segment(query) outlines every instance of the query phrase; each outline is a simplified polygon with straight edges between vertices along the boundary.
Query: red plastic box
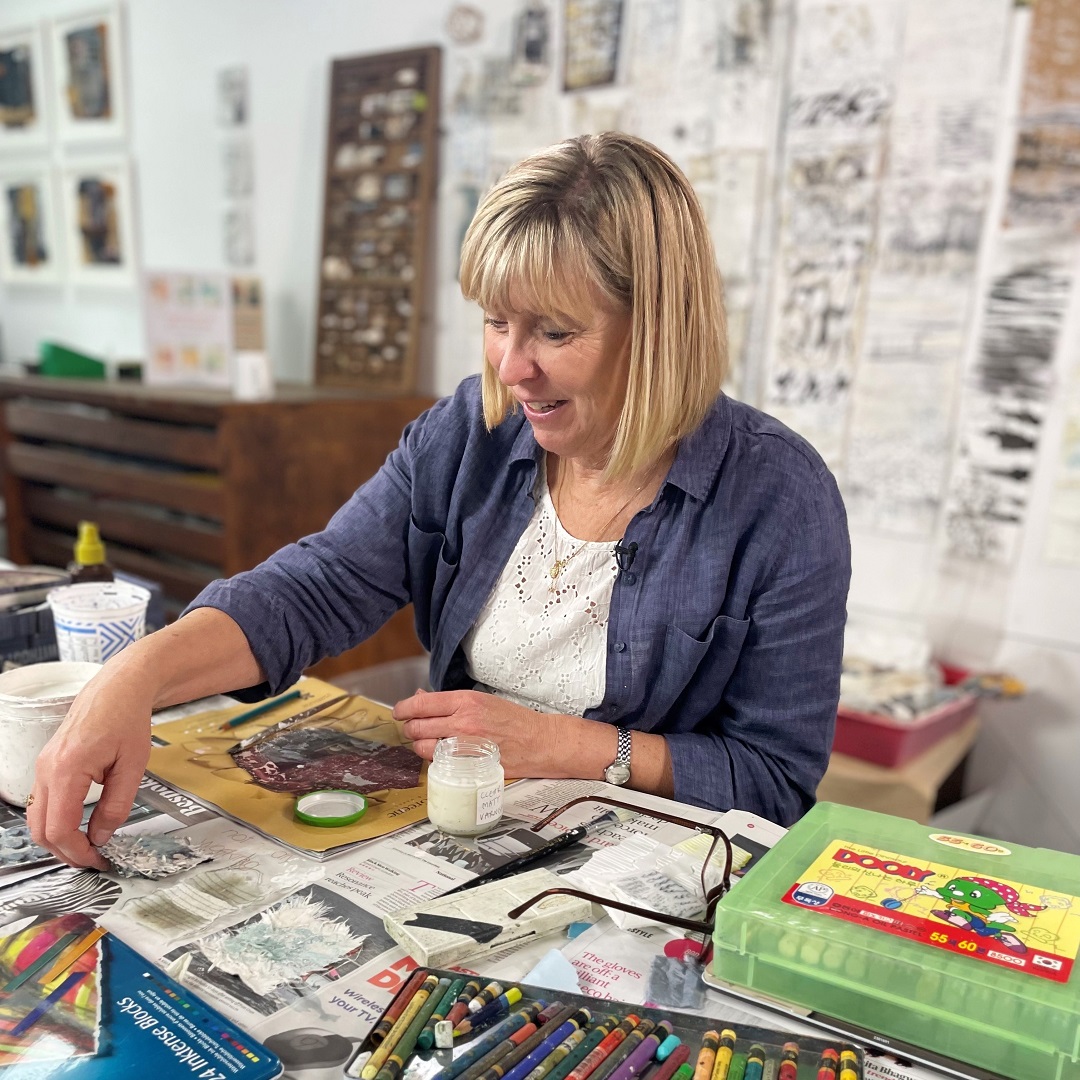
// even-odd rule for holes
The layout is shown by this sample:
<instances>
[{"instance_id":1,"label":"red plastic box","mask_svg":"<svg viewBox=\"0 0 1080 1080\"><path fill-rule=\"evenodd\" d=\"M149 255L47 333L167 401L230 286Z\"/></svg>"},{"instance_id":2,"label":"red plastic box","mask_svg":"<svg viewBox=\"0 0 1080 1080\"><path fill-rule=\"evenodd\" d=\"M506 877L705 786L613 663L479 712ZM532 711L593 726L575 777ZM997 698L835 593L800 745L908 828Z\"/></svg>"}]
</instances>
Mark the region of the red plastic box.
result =
<instances>
[{"instance_id":1,"label":"red plastic box","mask_svg":"<svg viewBox=\"0 0 1080 1080\"><path fill-rule=\"evenodd\" d=\"M838 708L833 750L887 767L899 767L942 739L962 727L973 714L978 701L977 695L966 694L913 721L906 722L879 715ZM942 665L946 683L952 685L962 681L969 675L967 671Z\"/></svg>"}]
</instances>

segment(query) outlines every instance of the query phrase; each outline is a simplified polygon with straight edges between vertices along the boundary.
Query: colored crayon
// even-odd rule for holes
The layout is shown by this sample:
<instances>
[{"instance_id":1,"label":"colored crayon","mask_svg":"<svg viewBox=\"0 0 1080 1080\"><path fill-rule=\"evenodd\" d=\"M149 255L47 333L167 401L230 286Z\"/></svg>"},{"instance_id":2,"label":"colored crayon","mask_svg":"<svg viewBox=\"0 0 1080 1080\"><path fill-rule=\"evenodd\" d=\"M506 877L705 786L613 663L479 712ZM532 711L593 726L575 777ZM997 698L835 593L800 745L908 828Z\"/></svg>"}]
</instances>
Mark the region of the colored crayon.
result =
<instances>
[{"instance_id":1,"label":"colored crayon","mask_svg":"<svg viewBox=\"0 0 1080 1080\"><path fill-rule=\"evenodd\" d=\"M639 1023L641 1019L635 1014L629 1014L582 1061L568 1076L565 1080L586 1080Z\"/></svg>"},{"instance_id":2,"label":"colored crayon","mask_svg":"<svg viewBox=\"0 0 1080 1080\"><path fill-rule=\"evenodd\" d=\"M836 1049L829 1047L823 1051L819 1062L816 1080L836 1080L839 1067L839 1055Z\"/></svg>"},{"instance_id":3,"label":"colored crayon","mask_svg":"<svg viewBox=\"0 0 1080 1080\"><path fill-rule=\"evenodd\" d=\"M764 1048L759 1044L753 1044L747 1056L744 1076L745 1080L762 1080L766 1056Z\"/></svg>"},{"instance_id":4,"label":"colored crayon","mask_svg":"<svg viewBox=\"0 0 1080 1080\"><path fill-rule=\"evenodd\" d=\"M537 1031L503 1058L492 1064L478 1078L469 1077L469 1080L500 1080L565 1021L576 1013L578 1007L572 1004L566 1005L556 1002L543 1011L537 1018Z\"/></svg>"},{"instance_id":5,"label":"colored crayon","mask_svg":"<svg viewBox=\"0 0 1080 1080\"><path fill-rule=\"evenodd\" d=\"M720 1035L717 1031L711 1030L704 1033L701 1047L698 1054L694 1071L694 1080L711 1080L717 1050L719 1045Z\"/></svg>"},{"instance_id":6,"label":"colored crayon","mask_svg":"<svg viewBox=\"0 0 1080 1080\"><path fill-rule=\"evenodd\" d=\"M799 1048L796 1042L791 1041L784 1043L779 1067L778 1080L797 1080L799 1053Z\"/></svg>"},{"instance_id":7,"label":"colored crayon","mask_svg":"<svg viewBox=\"0 0 1080 1080\"><path fill-rule=\"evenodd\" d=\"M627 1036L596 1069L592 1075L592 1080L607 1080L626 1059L656 1027L655 1022L649 1019L641 1019L638 1024Z\"/></svg>"},{"instance_id":8,"label":"colored crayon","mask_svg":"<svg viewBox=\"0 0 1080 1080\"><path fill-rule=\"evenodd\" d=\"M672 1024L665 1020L657 1024L653 1031L643 1036L629 1053L621 1065L610 1074L612 1080L634 1080L648 1065L653 1059L659 1046L672 1034ZM626 1041L635 1036L636 1031Z\"/></svg>"},{"instance_id":9,"label":"colored crayon","mask_svg":"<svg viewBox=\"0 0 1080 1080\"><path fill-rule=\"evenodd\" d=\"M771 1057L767 1057L764 1064L762 1080L778 1080L778 1064L777 1060Z\"/></svg>"},{"instance_id":10,"label":"colored crayon","mask_svg":"<svg viewBox=\"0 0 1080 1080\"><path fill-rule=\"evenodd\" d=\"M619 1017L613 1014L609 1014L587 1031L584 1039L548 1076L547 1080L566 1080L572 1070L616 1028L619 1023Z\"/></svg>"},{"instance_id":11,"label":"colored crayon","mask_svg":"<svg viewBox=\"0 0 1080 1080\"><path fill-rule=\"evenodd\" d=\"M712 1080L727 1080L737 1037L734 1030L726 1028L721 1031L712 1073Z\"/></svg>"},{"instance_id":12,"label":"colored crayon","mask_svg":"<svg viewBox=\"0 0 1080 1080\"><path fill-rule=\"evenodd\" d=\"M480 992L482 985L481 980L473 979L466 984L453 1006L445 1018L455 1025L468 1013L468 1003Z\"/></svg>"},{"instance_id":13,"label":"colored crayon","mask_svg":"<svg viewBox=\"0 0 1080 1080\"><path fill-rule=\"evenodd\" d=\"M658 1065L650 1080L672 1080L677 1070L688 1063L691 1051L689 1046L683 1043L670 1054L666 1060ZM693 1066L689 1066L692 1070Z\"/></svg>"},{"instance_id":14,"label":"colored crayon","mask_svg":"<svg viewBox=\"0 0 1080 1080\"><path fill-rule=\"evenodd\" d=\"M556 1029L545 1035L541 1042L505 1074L506 1080L523 1080L538 1065L564 1040L574 1031L588 1024L591 1018L590 1010L581 1007L567 1017Z\"/></svg>"},{"instance_id":15,"label":"colored crayon","mask_svg":"<svg viewBox=\"0 0 1080 1080\"><path fill-rule=\"evenodd\" d=\"M504 987L496 981L491 981L468 1003L468 1012L473 1013L480 1011L484 1006L492 1002L504 992Z\"/></svg>"},{"instance_id":16,"label":"colored crayon","mask_svg":"<svg viewBox=\"0 0 1080 1080\"><path fill-rule=\"evenodd\" d=\"M839 1080L860 1080L859 1075L859 1066L857 1053L849 1047L844 1047L841 1052L839 1060Z\"/></svg>"},{"instance_id":17,"label":"colored crayon","mask_svg":"<svg viewBox=\"0 0 1080 1080\"><path fill-rule=\"evenodd\" d=\"M584 1041L587 1033L584 1026L572 1033L559 1044L526 1076L525 1080L544 1080L579 1045Z\"/></svg>"},{"instance_id":18,"label":"colored crayon","mask_svg":"<svg viewBox=\"0 0 1080 1080\"><path fill-rule=\"evenodd\" d=\"M677 1036L671 1033L658 1047L655 1055L657 1062L664 1062L677 1047L681 1044L681 1039Z\"/></svg>"},{"instance_id":19,"label":"colored crayon","mask_svg":"<svg viewBox=\"0 0 1080 1080\"><path fill-rule=\"evenodd\" d=\"M427 975L388 1033L373 1053L371 1058L361 1073L362 1080L374 1080L393 1051L402 1036L426 1002L439 981L437 975Z\"/></svg>"},{"instance_id":20,"label":"colored crayon","mask_svg":"<svg viewBox=\"0 0 1080 1080\"><path fill-rule=\"evenodd\" d=\"M513 1041L512 1045L516 1045L537 1029L534 1022L544 1006L542 1002L535 1002L514 1013L497 1024L482 1036L474 1040L465 1051L438 1073L438 1080L451 1080L478 1063L497 1047L508 1041L518 1032L527 1028L532 1028L528 1033Z\"/></svg>"},{"instance_id":21,"label":"colored crayon","mask_svg":"<svg viewBox=\"0 0 1080 1080\"><path fill-rule=\"evenodd\" d=\"M19 1037L32 1026L52 1008L54 1004L75 987L89 972L85 971L77 971L70 974L24 1017L5 1035L7 1039Z\"/></svg>"},{"instance_id":22,"label":"colored crayon","mask_svg":"<svg viewBox=\"0 0 1080 1080\"><path fill-rule=\"evenodd\" d=\"M456 1001L466 982L465 978L459 978L452 983L438 1003L427 1024L417 1040L417 1045L420 1050L428 1050L434 1045L435 1037L435 1024L443 1020Z\"/></svg>"},{"instance_id":23,"label":"colored crayon","mask_svg":"<svg viewBox=\"0 0 1080 1080\"><path fill-rule=\"evenodd\" d=\"M437 1022L434 1029L434 1044L437 1049L451 1049L453 1046L453 1025L448 1021L444 1019Z\"/></svg>"},{"instance_id":24,"label":"colored crayon","mask_svg":"<svg viewBox=\"0 0 1080 1080\"><path fill-rule=\"evenodd\" d=\"M415 1050L418 1037L452 980L447 977L439 979L422 1004L392 1050L385 1063L377 1073L376 1080L398 1080L406 1062Z\"/></svg>"},{"instance_id":25,"label":"colored crayon","mask_svg":"<svg viewBox=\"0 0 1080 1080\"><path fill-rule=\"evenodd\" d=\"M694 1067L687 1061L677 1069L671 1080L691 1080L694 1073Z\"/></svg>"},{"instance_id":26,"label":"colored crayon","mask_svg":"<svg viewBox=\"0 0 1080 1080\"><path fill-rule=\"evenodd\" d=\"M370 1034L369 1041L375 1046L382 1042L427 976L427 970L418 967L411 975L386 1012L383 1017Z\"/></svg>"},{"instance_id":27,"label":"colored crayon","mask_svg":"<svg viewBox=\"0 0 1080 1080\"><path fill-rule=\"evenodd\" d=\"M481 1075L491 1066L501 1061L503 1057L515 1050L538 1031L538 1025L534 1022L529 1022L498 1043L486 1054L469 1067L465 1073L461 1074L458 1080L473 1080Z\"/></svg>"},{"instance_id":28,"label":"colored crayon","mask_svg":"<svg viewBox=\"0 0 1080 1080\"><path fill-rule=\"evenodd\" d=\"M729 1072L728 1080L744 1080L744 1076L746 1065L746 1054L736 1053L733 1057Z\"/></svg>"},{"instance_id":29,"label":"colored crayon","mask_svg":"<svg viewBox=\"0 0 1080 1080\"><path fill-rule=\"evenodd\" d=\"M44 952L3 986L2 991L6 993L15 990L36 977L44 970L52 966L58 957L63 953L83 935L77 931L65 934L57 940Z\"/></svg>"},{"instance_id":30,"label":"colored crayon","mask_svg":"<svg viewBox=\"0 0 1080 1080\"><path fill-rule=\"evenodd\" d=\"M455 1028L454 1033L455 1038L474 1032L509 1013L511 1007L521 1000L522 996L520 989L511 986L511 988L477 1011L465 1016Z\"/></svg>"}]
</instances>

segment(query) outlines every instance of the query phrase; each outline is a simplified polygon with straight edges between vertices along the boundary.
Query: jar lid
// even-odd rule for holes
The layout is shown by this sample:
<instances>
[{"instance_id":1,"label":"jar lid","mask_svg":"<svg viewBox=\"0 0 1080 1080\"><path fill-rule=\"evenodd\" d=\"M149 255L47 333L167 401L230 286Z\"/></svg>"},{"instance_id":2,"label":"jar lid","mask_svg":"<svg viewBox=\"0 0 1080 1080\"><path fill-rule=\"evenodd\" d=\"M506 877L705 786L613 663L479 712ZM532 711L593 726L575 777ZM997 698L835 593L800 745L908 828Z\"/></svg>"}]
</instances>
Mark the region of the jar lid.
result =
<instances>
[{"instance_id":1,"label":"jar lid","mask_svg":"<svg viewBox=\"0 0 1080 1080\"><path fill-rule=\"evenodd\" d=\"M359 793L349 790L334 789L319 791L300 796L296 800L294 811L296 819L306 824L321 827L338 827L353 824L363 816L367 808L367 800Z\"/></svg>"}]
</instances>

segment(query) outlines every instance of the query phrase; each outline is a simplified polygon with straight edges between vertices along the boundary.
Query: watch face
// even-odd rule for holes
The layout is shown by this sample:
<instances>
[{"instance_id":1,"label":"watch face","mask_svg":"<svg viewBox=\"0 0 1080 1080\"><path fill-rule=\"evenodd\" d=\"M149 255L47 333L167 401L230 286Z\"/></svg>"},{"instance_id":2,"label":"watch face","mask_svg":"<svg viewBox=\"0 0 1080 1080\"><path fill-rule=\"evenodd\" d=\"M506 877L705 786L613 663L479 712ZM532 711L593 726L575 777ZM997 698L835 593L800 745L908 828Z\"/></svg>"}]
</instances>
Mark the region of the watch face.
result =
<instances>
[{"instance_id":1,"label":"watch face","mask_svg":"<svg viewBox=\"0 0 1080 1080\"><path fill-rule=\"evenodd\" d=\"M615 763L605 768L605 781L613 785L624 785L630 780L630 770L629 766L623 764Z\"/></svg>"}]
</instances>

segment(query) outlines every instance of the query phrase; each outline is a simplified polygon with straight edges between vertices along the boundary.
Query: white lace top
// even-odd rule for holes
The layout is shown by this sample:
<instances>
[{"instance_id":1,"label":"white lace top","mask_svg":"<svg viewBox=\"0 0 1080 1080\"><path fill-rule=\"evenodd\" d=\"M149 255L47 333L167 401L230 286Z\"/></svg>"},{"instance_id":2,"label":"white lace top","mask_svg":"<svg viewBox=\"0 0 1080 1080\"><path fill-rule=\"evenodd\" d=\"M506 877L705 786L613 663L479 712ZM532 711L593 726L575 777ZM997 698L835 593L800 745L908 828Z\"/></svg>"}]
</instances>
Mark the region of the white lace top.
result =
<instances>
[{"instance_id":1,"label":"white lace top","mask_svg":"<svg viewBox=\"0 0 1080 1080\"><path fill-rule=\"evenodd\" d=\"M584 542L573 537L560 524L547 485L545 467L541 467L536 490L536 509L463 645L468 670L477 687L538 711L580 715L603 700L606 686L606 641L611 593L617 570L612 541ZM554 581L549 572L556 559L564 559L576 552Z\"/></svg>"}]
</instances>

